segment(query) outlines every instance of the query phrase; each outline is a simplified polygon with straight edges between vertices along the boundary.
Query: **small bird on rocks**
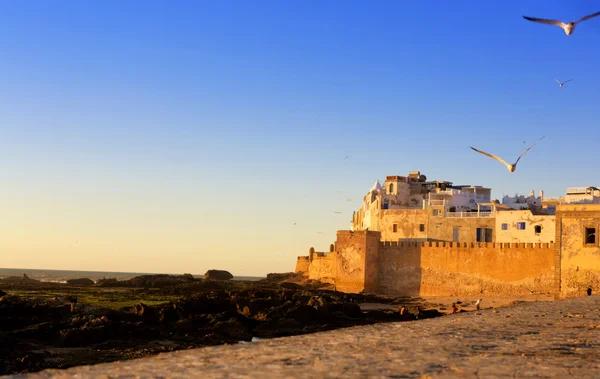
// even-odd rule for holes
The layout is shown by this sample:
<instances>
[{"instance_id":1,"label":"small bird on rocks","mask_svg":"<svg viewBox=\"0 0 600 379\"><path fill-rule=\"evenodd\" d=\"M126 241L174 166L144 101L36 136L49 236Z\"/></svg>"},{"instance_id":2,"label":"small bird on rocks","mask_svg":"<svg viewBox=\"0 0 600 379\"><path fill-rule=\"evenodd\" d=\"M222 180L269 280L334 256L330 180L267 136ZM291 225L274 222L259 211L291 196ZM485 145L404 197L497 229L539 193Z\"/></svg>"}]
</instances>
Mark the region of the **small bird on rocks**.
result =
<instances>
[{"instance_id":1,"label":"small bird on rocks","mask_svg":"<svg viewBox=\"0 0 600 379\"><path fill-rule=\"evenodd\" d=\"M557 26L563 29L567 36L571 35L574 31L577 24L581 22L592 18L600 15L600 11L592 14L583 17L577 21L565 23L561 21L557 20L536 18L532 17L522 16L527 20L544 24Z\"/></svg>"},{"instance_id":2,"label":"small bird on rocks","mask_svg":"<svg viewBox=\"0 0 600 379\"><path fill-rule=\"evenodd\" d=\"M480 310L480 306L482 299L481 297L478 301L477 299L476 305L475 303L476 306L476 309L479 310Z\"/></svg>"}]
</instances>

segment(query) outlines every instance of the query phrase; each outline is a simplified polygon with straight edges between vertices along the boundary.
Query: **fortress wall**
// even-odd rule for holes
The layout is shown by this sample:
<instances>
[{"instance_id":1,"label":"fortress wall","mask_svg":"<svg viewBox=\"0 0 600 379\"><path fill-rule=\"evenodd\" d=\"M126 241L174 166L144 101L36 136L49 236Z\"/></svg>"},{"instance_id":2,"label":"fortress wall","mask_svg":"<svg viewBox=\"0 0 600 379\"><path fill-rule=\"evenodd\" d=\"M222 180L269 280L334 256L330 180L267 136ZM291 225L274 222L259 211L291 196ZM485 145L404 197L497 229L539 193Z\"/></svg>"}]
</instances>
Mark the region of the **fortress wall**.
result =
<instances>
[{"instance_id":1,"label":"fortress wall","mask_svg":"<svg viewBox=\"0 0 600 379\"><path fill-rule=\"evenodd\" d=\"M335 254L331 254L325 255L317 255L312 261L309 266L308 271L308 278L318 280L322 282L331 283L335 283Z\"/></svg>"},{"instance_id":2,"label":"fortress wall","mask_svg":"<svg viewBox=\"0 0 600 379\"><path fill-rule=\"evenodd\" d=\"M294 272L297 273L302 273L308 275L309 268L310 264L310 261L308 256L299 256L297 259L295 270Z\"/></svg>"},{"instance_id":3,"label":"fortress wall","mask_svg":"<svg viewBox=\"0 0 600 379\"><path fill-rule=\"evenodd\" d=\"M585 295L587 288L591 286L595 294L600 293L600 204L570 204L568 205L558 205L556 215L556 239L557 245L556 258L560 265L557 275L560 279L561 295L565 297L580 296ZM596 234L594 240L586 240L586 234L590 231Z\"/></svg>"},{"instance_id":4,"label":"fortress wall","mask_svg":"<svg viewBox=\"0 0 600 379\"><path fill-rule=\"evenodd\" d=\"M508 296L529 294L529 289L539 293L558 293L558 288L554 280L555 268L554 243L463 243L441 242L410 243L406 242L384 242L380 244L378 260L379 273L378 278L378 291L382 293L413 296Z\"/></svg>"}]
</instances>

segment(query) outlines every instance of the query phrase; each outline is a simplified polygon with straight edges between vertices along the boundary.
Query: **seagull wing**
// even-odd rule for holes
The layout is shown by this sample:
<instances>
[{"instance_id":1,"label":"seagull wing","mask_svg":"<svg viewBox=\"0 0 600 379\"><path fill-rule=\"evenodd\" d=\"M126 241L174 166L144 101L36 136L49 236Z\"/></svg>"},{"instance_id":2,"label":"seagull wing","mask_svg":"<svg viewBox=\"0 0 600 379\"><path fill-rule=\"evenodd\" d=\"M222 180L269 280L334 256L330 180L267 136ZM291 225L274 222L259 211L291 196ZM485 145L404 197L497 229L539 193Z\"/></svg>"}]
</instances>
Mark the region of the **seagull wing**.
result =
<instances>
[{"instance_id":1,"label":"seagull wing","mask_svg":"<svg viewBox=\"0 0 600 379\"><path fill-rule=\"evenodd\" d=\"M600 15L600 12L596 12L596 13L591 14L583 17L574 23L576 23L576 24L583 21L587 20Z\"/></svg>"},{"instance_id":2,"label":"seagull wing","mask_svg":"<svg viewBox=\"0 0 600 379\"><path fill-rule=\"evenodd\" d=\"M559 84L563 84L557 79L554 80Z\"/></svg>"},{"instance_id":3,"label":"seagull wing","mask_svg":"<svg viewBox=\"0 0 600 379\"><path fill-rule=\"evenodd\" d=\"M473 150L484 155L496 160L502 163L508 167L509 167L509 164L502 159L492 154L476 149L472 147L469 147Z\"/></svg>"},{"instance_id":4,"label":"seagull wing","mask_svg":"<svg viewBox=\"0 0 600 379\"><path fill-rule=\"evenodd\" d=\"M563 28L567 25L566 24L558 20L545 19L522 16L526 19L530 21L536 22L549 25L555 25L560 27Z\"/></svg>"},{"instance_id":5,"label":"seagull wing","mask_svg":"<svg viewBox=\"0 0 600 379\"><path fill-rule=\"evenodd\" d=\"M567 80L564 82L562 83L564 84L573 80L574 79L570 79L568 80Z\"/></svg>"},{"instance_id":6,"label":"seagull wing","mask_svg":"<svg viewBox=\"0 0 600 379\"><path fill-rule=\"evenodd\" d=\"M536 145L543 139L546 137L544 136L541 138L532 145L525 150L519 157L515 163L515 166L521 158L532 148Z\"/></svg>"}]
</instances>

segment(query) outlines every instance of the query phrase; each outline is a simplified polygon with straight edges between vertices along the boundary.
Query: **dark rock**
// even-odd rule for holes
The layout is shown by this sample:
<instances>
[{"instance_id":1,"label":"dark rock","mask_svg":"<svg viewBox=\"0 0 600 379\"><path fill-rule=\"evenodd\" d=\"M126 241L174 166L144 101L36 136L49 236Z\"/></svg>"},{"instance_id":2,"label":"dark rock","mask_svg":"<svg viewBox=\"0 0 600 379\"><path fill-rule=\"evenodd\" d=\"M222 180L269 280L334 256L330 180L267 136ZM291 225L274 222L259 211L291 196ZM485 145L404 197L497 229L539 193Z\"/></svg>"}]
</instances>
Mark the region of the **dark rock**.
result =
<instances>
[{"instance_id":1,"label":"dark rock","mask_svg":"<svg viewBox=\"0 0 600 379\"><path fill-rule=\"evenodd\" d=\"M316 322L319 318L319 313L314 307L306 305L301 305L303 306L298 306L291 309L286 312L285 317L289 319L293 319L304 324L311 324Z\"/></svg>"},{"instance_id":2,"label":"dark rock","mask_svg":"<svg viewBox=\"0 0 600 379\"><path fill-rule=\"evenodd\" d=\"M283 282L279 284L280 287L286 289L294 289L298 290L299 289L303 289L303 286L300 285L296 283L288 282Z\"/></svg>"},{"instance_id":3,"label":"dark rock","mask_svg":"<svg viewBox=\"0 0 600 379\"><path fill-rule=\"evenodd\" d=\"M358 319L363 318L363 312L358 304L350 303L328 303L323 307L319 310L333 314L335 312L341 312L347 316L352 318L356 318Z\"/></svg>"},{"instance_id":4,"label":"dark rock","mask_svg":"<svg viewBox=\"0 0 600 379\"><path fill-rule=\"evenodd\" d=\"M204 275L204 279L217 280L229 280L233 278L233 275L227 271L223 270L216 270L212 269L214 270L208 270Z\"/></svg>"},{"instance_id":5,"label":"dark rock","mask_svg":"<svg viewBox=\"0 0 600 379\"><path fill-rule=\"evenodd\" d=\"M159 311L159 315L158 318L160 322L167 323L177 322L179 319L179 315L176 309L176 308L175 304L171 303L162 306Z\"/></svg>"},{"instance_id":6,"label":"dark rock","mask_svg":"<svg viewBox=\"0 0 600 379\"><path fill-rule=\"evenodd\" d=\"M175 302L175 307L181 319L184 318L201 314L211 314L227 312L229 313L236 314L237 310L236 306L226 297L209 297L204 294L195 294Z\"/></svg>"},{"instance_id":7,"label":"dark rock","mask_svg":"<svg viewBox=\"0 0 600 379\"><path fill-rule=\"evenodd\" d=\"M0 297L4 297L2 296L6 295L6 292L5 292L1 290L0 291Z\"/></svg>"},{"instance_id":8,"label":"dark rock","mask_svg":"<svg viewBox=\"0 0 600 379\"><path fill-rule=\"evenodd\" d=\"M105 326L100 326L96 327L85 327L78 329L71 329L61 330L59 333L59 346L66 347L88 346L97 343L101 342L109 337L109 328Z\"/></svg>"},{"instance_id":9,"label":"dark rock","mask_svg":"<svg viewBox=\"0 0 600 379\"><path fill-rule=\"evenodd\" d=\"M160 288L186 283L193 282L197 280L190 274L179 275L157 274L153 275L146 275L138 276L122 282L125 286L132 287L155 288Z\"/></svg>"},{"instance_id":10,"label":"dark rock","mask_svg":"<svg viewBox=\"0 0 600 379\"><path fill-rule=\"evenodd\" d=\"M140 303L134 306L136 310L137 315L141 317L144 322L151 323L155 323L159 321L159 312L155 307L144 305L146 304Z\"/></svg>"},{"instance_id":11,"label":"dark rock","mask_svg":"<svg viewBox=\"0 0 600 379\"><path fill-rule=\"evenodd\" d=\"M96 281L95 285L101 287L115 287L120 285L120 282L115 278L103 278Z\"/></svg>"},{"instance_id":12,"label":"dark rock","mask_svg":"<svg viewBox=\"0 0 600 379\"><path fill-rule=\"evenodd\" d=\"M94 281L88 278L81 278L77 279L71 279L67 280L67 284L71 285L80 286L89 286L94 285Z\"/></svg>"}]
</instances>

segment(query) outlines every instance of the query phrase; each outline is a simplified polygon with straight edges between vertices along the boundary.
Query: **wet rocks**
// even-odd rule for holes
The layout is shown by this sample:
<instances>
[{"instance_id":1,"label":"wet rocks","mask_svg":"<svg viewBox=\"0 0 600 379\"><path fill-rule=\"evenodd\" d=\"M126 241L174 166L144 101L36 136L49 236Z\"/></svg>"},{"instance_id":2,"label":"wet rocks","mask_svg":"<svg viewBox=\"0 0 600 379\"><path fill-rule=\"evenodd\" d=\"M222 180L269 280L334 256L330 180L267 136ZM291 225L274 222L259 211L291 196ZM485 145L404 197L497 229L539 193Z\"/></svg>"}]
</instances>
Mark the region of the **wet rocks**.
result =
<instances>
[{"instance_id":1,"label":"wet rocks","mask_svg":"<svg viewBox=\"0 0 600 379\"><path fill-rule=\"evenodd\" d=\"M78 279L71 279L67 280L67 284L75 286L91 286L95 284L94 281L88 278L80 278Z\"/></svg>"},{"instance_id":2,"label":"wet rocks","mask_svg":"<svg viewBox=\"0 0 600 379\"><path fill-rule=\"evenodd\" d=\"M227 271L223 270L218 270L212 269L214 270L208 270L204 275L204 279L213 280L228 280L233 279L233 275Z\"/></svg>"},{"instance_id":3,"label":"wet rocks","mask_svg":"<svg viewBox=\"0 0 600 379\"><path fill-rule=\"evenodd\" d=\"M251 341L253 337L267 338L300 334L370 323L407 320L410 315L400 315L397 310L362 310L358 303L366 295L352 295L326 290L314 290L301 286L281 286L279 280L270 284L262 282L244 283L198 279L188 274L180 276L166 275L147 275L124 281L102 279L97 286L86 287L85 292L80 288L62 284L72 292L50 299L3 295L0 300L0 375L49 368L66 367L77 364L90 364L150 355L162 351L245 341ZM140 301L119 309L111 309L82 303L90 290L100 294L116 292L111 287L159 286L167 283L177 283L160 289L128 289L120 290L140 299L149 294L181 293L180 299L159 304ZM369 300L381 303L392 300L370 296ZM423 309L421 317L436 317ZM36 356L39 351L51 352ZM74 296L74 291L81 296Z\"/></svg>"}]
</instances>

